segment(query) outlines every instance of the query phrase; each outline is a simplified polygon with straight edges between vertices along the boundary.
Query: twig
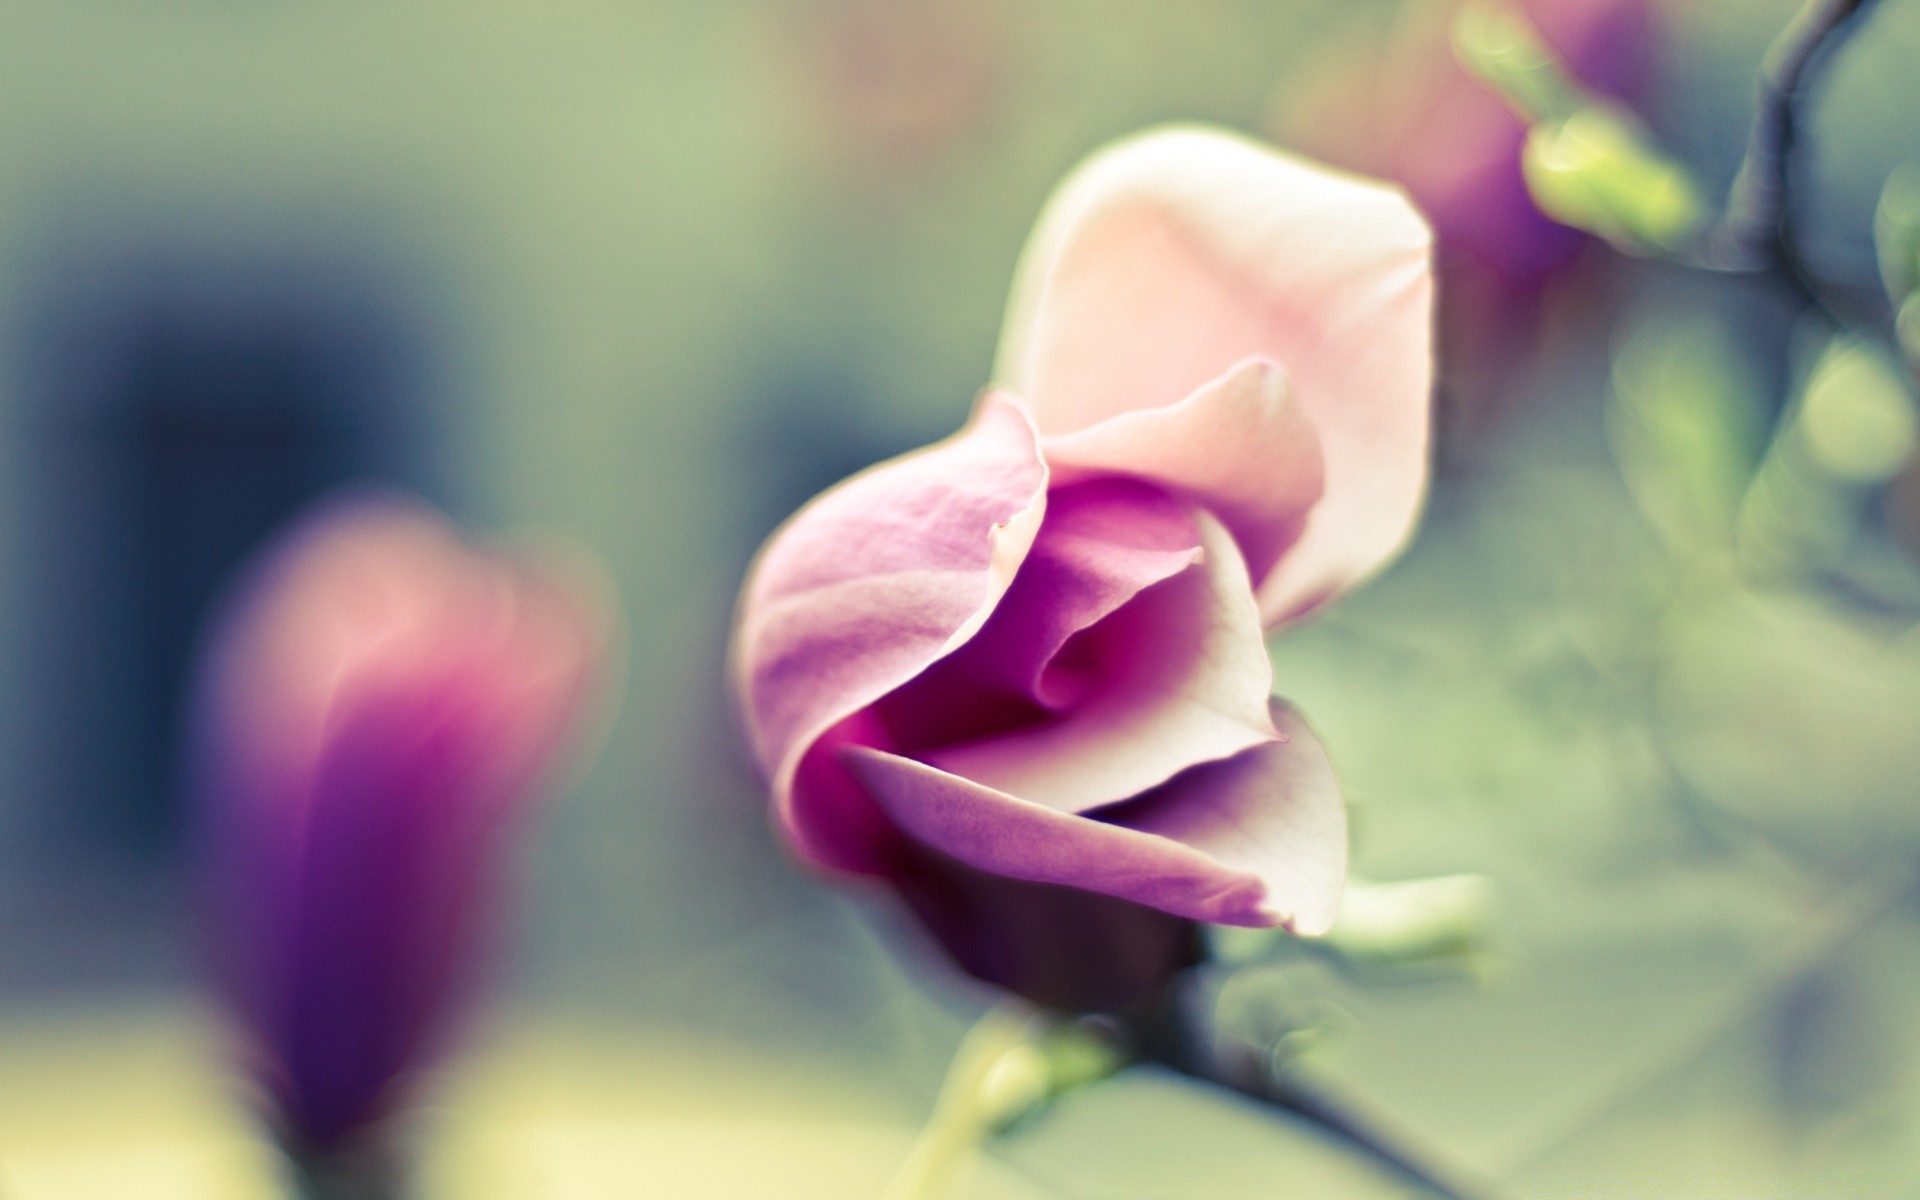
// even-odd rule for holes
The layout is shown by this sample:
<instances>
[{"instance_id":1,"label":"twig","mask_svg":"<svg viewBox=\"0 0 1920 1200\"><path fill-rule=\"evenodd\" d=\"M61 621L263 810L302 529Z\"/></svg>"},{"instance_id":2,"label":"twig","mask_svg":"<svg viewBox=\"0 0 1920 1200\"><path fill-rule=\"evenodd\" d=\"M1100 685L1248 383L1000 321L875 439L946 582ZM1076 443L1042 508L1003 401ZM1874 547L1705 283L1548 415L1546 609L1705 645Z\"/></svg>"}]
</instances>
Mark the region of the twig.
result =
<instances>
[{"instance_id":1,"label":"twig","mask_svg":"<svg viewBox=\"0 0 1920 1200\"><path fill-rule=\"evenodd\" d=\"M1389 1133L1381 1119L1360 1113L1351 1101L1337 1099L1288 1071L1276 1070L1266 1053L1221 1054L1196 1010L1196 993L1176 984L1150 1011L1133 1015L1126 1023L1140 1061L1157 1064L1193 1079L1214 1085L1312 1124L1409 1186L1443 1200L1492 1200L1498 1193L1488 1185L1466 1180L1460 1171L1435 1165L1435 1154L1410 1147L1401 1136Z\"/></svg>"},{"instance_id":2,"label":"twig","mask_svg":"<svg viewBox=\"0 0 1920 1200\"><path fill-rule=\"evenodd\" d=\"M1805 106L1821 65L1837 50L1877 0L1809 0L1770 46L1760 73L1756 114L1743 160L1735 178L1723 216L1685 264L1721 273L1766 276L1840 329L1868 324L1882 340L1890 334L1890 317L1883 313L1864 321L1845 312L1807 265L1800 241L1800 178L1804 170Z\"/></svg>"},{"instance_id":3,"label":"twig","mask_svg":"<svg viewBox=\"0 0 1920 1200\"><path fill-rule=\"evenodd\" d=\"M1784 265L1797 265L1798 187L1800 164L1796 156L1802 139L1803 107L1813 80L1813 70L1843 39L1876 0L1809 0L1768 49L1760 74L1756 113L1746 152L1736 177L1719 235L1727 241L1726 252L1736 256L1759 256L1761 266L1771 260Z\"/></svg>"},{"instance_id":4,"label":"twig","mask_svg":"<svg viewBox=\"0 0 1920 1200\"><path fill-rule=\"evenodd\" d=\"M1699 1022L1671 1054L1627 1077L1598 1102L1529 1147L1525 1154L1508 1165L1507 1179L1537 1168L1599 1119L1617 1112L1678 1069L1702 1059L1738 1021L1762 1012L1793 984L1826 965L1854 941L1913 897L1920 882L1911 867L1868 878L1826 904L1803 934L1767 967L1757 993L1748 993Z\"/></svg>"},{"instance_id":5,"label":"twig","mask_svg":"<svg viewBox=\"0 0 1920 1200\"><path fill-rule=\"evenodd\" d=\"M1466 1182L1455 1169L1443 1169L1435 1165L1430 1154L1418 1154L1397 1139L1386 1135L1377 1119L1362 1118L1350 1101L1335 1101L1324 1089L1312 1087L1297 1079L1268 1070L1257 1087L1233 1087L1236 1092L1293 1115L1325 1131L1410 1186L1445 1200L1491 1200L1496 1194L1487 1184Z\"/></svg>"}]
</instances>

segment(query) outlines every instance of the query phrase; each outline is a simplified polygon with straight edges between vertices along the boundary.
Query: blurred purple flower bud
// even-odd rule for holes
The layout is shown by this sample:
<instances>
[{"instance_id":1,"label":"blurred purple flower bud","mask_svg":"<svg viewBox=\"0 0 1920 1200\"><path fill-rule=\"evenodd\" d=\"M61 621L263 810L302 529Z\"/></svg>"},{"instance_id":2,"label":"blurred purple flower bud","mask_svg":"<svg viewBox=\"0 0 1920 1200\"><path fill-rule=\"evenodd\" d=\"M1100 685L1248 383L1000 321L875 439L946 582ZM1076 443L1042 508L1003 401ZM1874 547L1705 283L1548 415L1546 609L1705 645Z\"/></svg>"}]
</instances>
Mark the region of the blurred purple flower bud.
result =
<instances>
[{"instance_id":1,"label":"blurred purple flower bud","mask_svg":"<svg viewBox=\"0 0 1920 1200\"><path fill-rule=\"evenodd\" d=\"M248 571L216 621L199 680L193 757L201 895L218 982L247 1036L255 1073L281 1137L298 1152L323 1157L362 1142L402 1097L404 1081L441 1049L473 981L519 809L579 716L604 638L603 609L547 575L465 547L437 513L393 498L358 497L324 504L281 538Z\"/></svg>"}]
</instances>

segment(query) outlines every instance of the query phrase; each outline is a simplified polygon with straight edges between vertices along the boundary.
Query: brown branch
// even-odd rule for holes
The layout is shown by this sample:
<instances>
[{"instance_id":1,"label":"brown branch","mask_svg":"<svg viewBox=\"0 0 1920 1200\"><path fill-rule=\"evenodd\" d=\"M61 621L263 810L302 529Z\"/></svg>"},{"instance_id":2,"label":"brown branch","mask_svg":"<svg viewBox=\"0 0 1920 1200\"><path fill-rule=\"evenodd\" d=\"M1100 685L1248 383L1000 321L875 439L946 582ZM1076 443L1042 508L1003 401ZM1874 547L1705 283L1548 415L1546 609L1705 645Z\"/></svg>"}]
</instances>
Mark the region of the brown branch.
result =
<instances>
[{"instance_id":1,"label":"brown branch","mask_svg":"<svg viewBox=\"0 0 1920 1200\"><path fill-rule=\"evenodd\" d=\"M1891 315L1882 311L1866 318L1846 311L1808 267L1800 238L1800 193L1806 155L1806 105L1822 68L1875 5L1876 0L1809 0L1770 46L1759 75L1756 114L1743 159L1733 183L1722 219L1706 236L1697 255L1687 264L1722 273L1766 276L1840 329L1867 326L1874 336L1885 341L1891 334Z\"/></svg>"},{"instance_id":2,"label":"brown branch","mask_svg":"<svg viewBox=\"0 0 1920 1200\"><path fill-rule=\"evenodd\" d=\"M1438 1166L1434 1152L1412 1148L1402 1136L1388 1133L1384 1120L1361 1114L1350 1101L1340 1101L1291 1073L1275 1069L1268 1055L1247 1048L1222 1054L1198 1008L1199 995L1190 978L1175 983L1148 1011L1132 1014L1123 1023L1138 1061L1163 1066L1189 1078L1217 1086L1312 1125L1420 1193L1446 1200L1494 1200L1497 1194L1490 1185L1468 1181L1459 1170Z\"/></svg>"}]
</instances>

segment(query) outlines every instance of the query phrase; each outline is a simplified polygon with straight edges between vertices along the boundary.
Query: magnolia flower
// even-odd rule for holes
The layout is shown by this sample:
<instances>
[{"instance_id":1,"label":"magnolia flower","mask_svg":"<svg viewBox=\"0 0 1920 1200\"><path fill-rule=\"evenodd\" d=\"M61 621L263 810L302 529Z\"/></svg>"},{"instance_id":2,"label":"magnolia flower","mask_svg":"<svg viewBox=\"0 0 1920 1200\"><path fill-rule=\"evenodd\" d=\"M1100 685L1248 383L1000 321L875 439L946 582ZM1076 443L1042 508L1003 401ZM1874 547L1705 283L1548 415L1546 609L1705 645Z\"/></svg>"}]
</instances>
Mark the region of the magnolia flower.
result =
<instances>
[{"instance_id":1,"label":"magnolia flower","mask_svg":"<svg viewBox=\"0 0 1920 1200\"><path fill-rule=\"evenodd\" d=\"M439 1050L476 970L502 863L522 806L577 717L602 637L598 609L539 572L467 548L435 513L394 499L358 498L324 505L293 528L249 570L214 630L199 682L195 758L202 895L219 981L248 1036L260 1085L280 1134L299 1154L322 1157L357 1146L394 1107L405 1079Z\"/></svg>"},{"instance_id":2,"label":"magnolia flower","mask_svg":"<svg viewBox=\"0 0 1920 1200\"><path fill-rule=\"evenodd\" d=\"M969 972L1057 1008L1112 1008L1137 997L1195 955L1194 921L1324 932L1341 896L1347 852L1343 806L1325 753L1299 714L1272 693L1264 631L1310 614L1380 566L1407 538L1424 488L1431 365L1430 231L1398 191L1321 168L1221 131L1174 127L1133 137L1096 155L1069 178L1041 217L1016 278L993 387L955 437L854 476L809 503L770 538L745 582L731 659L745 726L786 837L812 864L887 880Z\"/></svg>"}]
</instances>

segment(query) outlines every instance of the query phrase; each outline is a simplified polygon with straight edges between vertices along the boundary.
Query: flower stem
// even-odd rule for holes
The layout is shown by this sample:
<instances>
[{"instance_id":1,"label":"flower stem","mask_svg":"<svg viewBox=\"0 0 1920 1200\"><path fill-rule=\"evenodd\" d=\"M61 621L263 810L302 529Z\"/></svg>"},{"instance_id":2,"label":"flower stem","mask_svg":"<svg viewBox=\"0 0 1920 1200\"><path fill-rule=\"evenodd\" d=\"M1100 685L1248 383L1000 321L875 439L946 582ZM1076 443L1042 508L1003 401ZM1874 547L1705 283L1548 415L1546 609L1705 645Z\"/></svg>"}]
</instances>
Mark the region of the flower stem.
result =
<instances>
[{"instance_id":1,"label":"flower stem","mask_svg":"<svg viewBox=\"0 0 1920 1200\"><path fill-rule=\"evenodd\" d=\"M1497 1194L1489 1184L1467 1181L1457 1168L1438 1166L1431 1153L1414 1151L1400 1137L1388 1135L1379 1120L1363 1118L1350 1103L1336 1101L1322 1090L1311 1088L1294 1078L1269 1071L1256 1080L1234 1080L1209 1077L1208 1081L1308 1122L1360 1154L1390 1174L1423 1193L1447 1200L1489 1200Z\"/></svg>"},{"instance_id":2,"label":"flower stem","mask_svg":"<svg viewBox=\"0 0 1920 1200\"><path fill-rule=\"evenodd\" d=\"M403 1162L399 1155L383 1149L324 1154L290 1150L286 1152L293 1194L299 1200L408 1200L412 1196Z\"/></svg>"},{"instance_id":3,"label":"flower stem","mask_svg":"<svg viewBox=\"0 0 1920 1200\"><path fill-rule=\"evenodd\" d=\"M935 1114L922 1129L883 1194L883 1200L930 1200L942 1194L954 1175L972 1156L987 1131L982 1126L936 1108Z\"/></svg>"},{"instance_id":4,"label":"flower stem","mask_svg":"<svg viewBox=\"0 0 1920 1200\"><path fill-rule=\"evenodd\" d=\"M955 1056L931 1114L883 1194L883 1200L931 1200L943 1194L989 1136L1045 1098L1049 1091L1045 1060L1037 1042L1043 1031L1037 1018L1009 1007L990 1010L967 1034Z\"/></svg>"}]
</instances>

